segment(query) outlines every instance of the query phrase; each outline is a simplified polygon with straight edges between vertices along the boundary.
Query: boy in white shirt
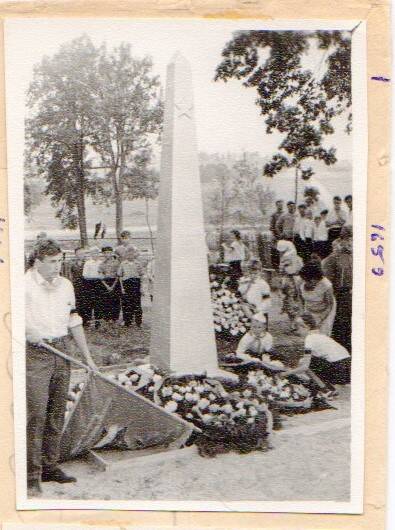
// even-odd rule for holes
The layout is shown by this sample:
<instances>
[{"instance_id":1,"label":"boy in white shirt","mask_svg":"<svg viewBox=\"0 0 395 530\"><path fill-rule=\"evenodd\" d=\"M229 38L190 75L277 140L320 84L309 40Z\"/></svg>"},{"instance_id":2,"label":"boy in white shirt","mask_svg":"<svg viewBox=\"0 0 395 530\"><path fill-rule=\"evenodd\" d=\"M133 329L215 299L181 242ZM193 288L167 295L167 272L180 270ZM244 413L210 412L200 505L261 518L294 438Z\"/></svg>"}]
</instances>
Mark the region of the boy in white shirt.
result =
<instances>
[{"instance_id":1,"label":"boy in white shirt","mask_svg":"<svg viewBox=\"0 0 395 530\"><path fill-rule=\"evenodd\" d=\"M87 253L87 259L84 265L82 274L84 279L84 284L86 288L86 296L88 301L88 312L91 317L92 311L94 312L95 324L96 329L100 327L100 323L99 321L103 316L102 289L101 280L103 276L99 271L101 256L100 249L97 247L91 247Z\"/></svg>"},{"instance_id":2,"label":"boy in white shirt","mask_svg":"<svg viewBox=\"0 0 395 530\"><path fill-rule=\"evenodd\" d=\"M328 212L324 210L321 214L314 216L313 239L313 252L319 256L323 259L328 255L329 248L328 247L328 229L326 225L325 218L327 213Z\"/></svg>"},{"instance_id":3,"label":"boy in white shirt","mask_svg":"<svg viewBox=\"0 0 395 530\"><path fill-rule=\"evenodd\" d=\"M271 292L269 284L266 281L261 275L262 271L260 263L256 260L252 260L249 264L248 269L248 274L239 279L239 285L238 290L242 297L245 303L244 308L247 317L252 318L255 313L262 313L265 317L268 325L268 313L271 306Z\"/></svg>"},{"instance_id":4,"label":"boy in white shirt","mask_svg":"<svg viewBox=\"0 0 395 530\"><path fill-rule=\"evenodd\" d=\"M236 350L236 356L245 361L254 361L259 360L262 364L265 367L272 371L281 371L284 369L282 363L273 364L268 353L273 349L273 337L267 330L267 321L265 317L262 313L258 313L253 316L250 329L240 340Z\"/></svg>"},{"instance_id":5,"label":"boy in white shirt","mask_svg":"<svg viewBox=\"0 0 395 530\"><path fill-rule=\"evenodd\" d=\"M307 373L320 388L327 388L334 390L333 384L346 384L350 383L351 373L351 357L348 351L333 339L320 333L314 318L311 314L305 312L298 320L298 328L300 335L305 337L304 345L305 353L298 366L295 368L283 373L284 376Z\"/></svg>"}]
</instances>

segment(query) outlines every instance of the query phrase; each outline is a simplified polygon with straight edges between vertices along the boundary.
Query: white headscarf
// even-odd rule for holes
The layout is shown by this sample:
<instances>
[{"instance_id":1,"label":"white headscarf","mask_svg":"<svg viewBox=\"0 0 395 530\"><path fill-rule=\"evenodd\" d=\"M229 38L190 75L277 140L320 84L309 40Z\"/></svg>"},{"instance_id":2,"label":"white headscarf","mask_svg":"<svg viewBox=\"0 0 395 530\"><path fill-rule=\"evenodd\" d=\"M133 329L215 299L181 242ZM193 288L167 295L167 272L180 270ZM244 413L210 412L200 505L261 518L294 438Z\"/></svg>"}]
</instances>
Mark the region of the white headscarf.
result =
<instances>
[{"instance_id":1,"label":"white headscarf","mask_svg":"<svg viewBox=\"0 0 395 530\"><path fill-rule=\"evenodd\" d=\"M296 254L296 250L294 245L291 241L285 240L279 240L277 244L277 250L282 254L287 256L291 256L292 254Z\"/></svg>"}]
</instances>

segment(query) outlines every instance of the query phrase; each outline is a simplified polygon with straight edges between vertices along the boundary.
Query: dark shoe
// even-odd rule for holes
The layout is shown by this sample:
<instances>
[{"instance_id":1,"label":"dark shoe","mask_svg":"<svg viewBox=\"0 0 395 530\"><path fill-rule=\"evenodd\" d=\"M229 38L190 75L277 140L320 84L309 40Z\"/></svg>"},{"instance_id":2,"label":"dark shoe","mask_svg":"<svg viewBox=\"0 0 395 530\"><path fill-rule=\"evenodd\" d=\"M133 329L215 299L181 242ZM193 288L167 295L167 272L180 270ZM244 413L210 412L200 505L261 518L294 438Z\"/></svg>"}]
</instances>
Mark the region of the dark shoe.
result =
<instances>
[{"instance_id":1,"label":"dark shoe","mask_svg":"<svg viewBox=\"0 0 395 530\"><path fill-rule=\"evenodd\" d=\"M43 470L42 475L42 482L47 482L68 483L73 483L77 481L76 478L67 475L59 468L56 468L48 470Z\"/></svg>"},{"instance_id":2,"label":"dark shoe","mask_svg":"<svg viewBox=\"0 0 395 530\"><path fill-rule=\"evenodd\" d=\"M30 497L40 497L42 493L41 485L39 480L37 479L28 479L27 484L27 496Z\"/></svg>"}]
</instances>

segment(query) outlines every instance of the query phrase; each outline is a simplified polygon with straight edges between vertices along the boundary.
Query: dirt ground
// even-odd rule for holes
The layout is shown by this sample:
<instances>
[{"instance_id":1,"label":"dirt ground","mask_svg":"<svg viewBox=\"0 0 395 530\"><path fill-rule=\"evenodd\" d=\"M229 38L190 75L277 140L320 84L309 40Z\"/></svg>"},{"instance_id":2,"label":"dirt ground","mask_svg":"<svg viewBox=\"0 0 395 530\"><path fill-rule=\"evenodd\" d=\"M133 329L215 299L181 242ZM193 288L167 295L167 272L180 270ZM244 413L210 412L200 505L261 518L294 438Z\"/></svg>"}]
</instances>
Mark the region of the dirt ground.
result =
<instances>
[{"instance_id":1,"label":"dirt ground","mask_svg":"<svg viewBox=\"0 0 395 530\"><path fill-rule=\"evenodd\" d=\"M104 472L99 471L83 460L75 460L62 465L63 469L77 478L77 484L65 485L47 483L43 485L44 498L71 499L132 500L217 500L226 502L235 500L298 501L306 500L349 501L350 451L350 387L339 387L339 396L332 404L337 408L284 418L283 430L273 432L272 449L266 452L255 452L245 455L231 453L211 458L201 458L193 447L137 458L124 463L121 467ZM88 330L88 339L97 363L104 364L109 354L116 352L120 354L122 362L146 362L149 346L149 306L144 308L144 324L141 331L134 327L128 329L107 324L105 330ZM279 300L275 298L271 327L275 345L291 362L302 346L301 339L289 333L288 323L279 310Z\"/></svg>"}]
</instances>

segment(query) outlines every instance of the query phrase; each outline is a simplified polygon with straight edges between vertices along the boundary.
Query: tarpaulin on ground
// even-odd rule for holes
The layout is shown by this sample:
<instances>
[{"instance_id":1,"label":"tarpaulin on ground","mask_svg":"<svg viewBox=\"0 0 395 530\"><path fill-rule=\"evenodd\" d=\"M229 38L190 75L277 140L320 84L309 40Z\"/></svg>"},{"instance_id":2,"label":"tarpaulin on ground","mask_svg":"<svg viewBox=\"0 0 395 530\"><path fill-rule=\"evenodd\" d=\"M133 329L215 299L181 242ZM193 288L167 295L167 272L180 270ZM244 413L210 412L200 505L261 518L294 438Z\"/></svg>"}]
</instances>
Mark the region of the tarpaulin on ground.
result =
<instances>
[{"instance_id":1,"label":"tarpaulin on ground","mask_svg":"<svg viewBox=\"0 0 395 530\"><path fill-rule=\"evenodd\" d=\"M115 433L121 433L125 449L140 449L150 447L177 445L177 441L186 440L192 431L192 426L180 418L171 414L152 402L99 374L91 373L76 405L74 410L66 422L61 443L61 460L64 461L85 453L107 438Z\"/></svg>"}]
</instances>

